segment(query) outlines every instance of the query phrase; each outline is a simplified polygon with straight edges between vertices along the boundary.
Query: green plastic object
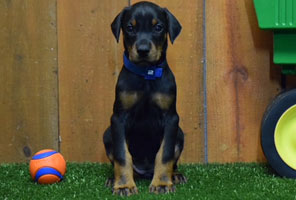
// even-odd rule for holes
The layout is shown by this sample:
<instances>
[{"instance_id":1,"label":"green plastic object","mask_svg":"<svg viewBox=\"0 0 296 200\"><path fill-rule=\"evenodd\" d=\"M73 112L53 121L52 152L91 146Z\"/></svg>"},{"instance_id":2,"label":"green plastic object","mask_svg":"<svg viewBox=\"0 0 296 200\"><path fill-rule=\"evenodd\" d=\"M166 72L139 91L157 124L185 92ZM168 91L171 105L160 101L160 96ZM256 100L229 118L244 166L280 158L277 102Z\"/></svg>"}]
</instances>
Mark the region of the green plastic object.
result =
<instances>
[{"instance_id":1,"label":"green plastic object","mask_svg":"<svg viewBox=\"0 0 296 200\"><path fill-rule=\"evenodd\" d=\"M292 64L296 64L296 32L295 30L293 31L274 31L274 37L273 35L274 45L274 63L277 64L283 64L287 65Z\"/></svg>"},{"instance_id":2,"label":"green plastic object","mask_svg":"<svg viewBox=\"0 0 296 200\"><path fill-rule=\"evenodd\" d=\"M296 29L296 0L254 0L256 12L259 23L259 27L263 29L281 29L279 30L288 29Z\"/></svg>"},{"instance_id":3,"label":"green plastic object","mask_svg":"<svg viewBox=\"0 0 296 200\"><path fill-rule=\"evenodd\" d=\"M284 65L296 65L296 0L254 0L255 7L259 25L260 29L272 30L274 35L274 63ZM296 74L296 71L290 66L286 67L283 67L283 73L288 74ZM284 69L289 68L289 71Z\"/></svg>"}]
</instances>

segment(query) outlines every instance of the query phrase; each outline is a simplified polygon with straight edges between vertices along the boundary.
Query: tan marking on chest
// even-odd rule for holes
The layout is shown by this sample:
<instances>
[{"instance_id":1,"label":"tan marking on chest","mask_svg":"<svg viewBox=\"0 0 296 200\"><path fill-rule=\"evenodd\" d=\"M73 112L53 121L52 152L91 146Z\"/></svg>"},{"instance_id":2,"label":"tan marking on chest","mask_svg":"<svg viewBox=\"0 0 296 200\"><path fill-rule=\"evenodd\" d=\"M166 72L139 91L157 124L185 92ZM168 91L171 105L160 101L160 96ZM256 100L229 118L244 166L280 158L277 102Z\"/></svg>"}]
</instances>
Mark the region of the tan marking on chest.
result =
<instances>
[{"instance_id":1,"label":"tan marking on chest","mask_svg":"<svg viewBox=\"0 0 296 200\"><path fill-rule=\"evenodd\" d=\"M168 110L173 102L174 98L174 96L172 95L165 94L159 93L155 93L157 94L154 94L152 98L155 103L162 109L164 110Z\"/></svg>"},{"instance_id":2,"label":"tan marking on chest","mask_svg":"<svg viewBox=\"0 0 296 200\"><path fill-rule=\"evenodd\" d=\"M121 102L124 109L128 109L132 107L138 100L139 99L139 95L135 92L129 92L123 91L125 92L121 92L119 96Z\"/></svg>"}]
</instances>

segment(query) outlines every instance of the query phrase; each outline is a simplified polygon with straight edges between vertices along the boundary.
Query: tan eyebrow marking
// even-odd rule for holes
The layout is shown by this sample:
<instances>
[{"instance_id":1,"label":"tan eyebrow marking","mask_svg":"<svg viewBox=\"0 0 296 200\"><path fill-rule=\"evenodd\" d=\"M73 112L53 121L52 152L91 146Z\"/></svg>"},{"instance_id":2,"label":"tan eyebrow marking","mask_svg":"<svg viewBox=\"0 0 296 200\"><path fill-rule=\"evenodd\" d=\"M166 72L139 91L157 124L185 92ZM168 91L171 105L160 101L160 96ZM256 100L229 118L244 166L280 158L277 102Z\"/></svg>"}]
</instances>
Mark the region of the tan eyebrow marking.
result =
<instances>
[{"instance_id":1,"label":"tan eyebrow marking","mask_svg":"<svg viewBox=\"0 0 296 200\"><path fill-rule=\"evenodd\" d=\"M136 26L137 23L135 19L134 18L131 22L132 25L135 26Z\"/></svg>"}]
</instances>

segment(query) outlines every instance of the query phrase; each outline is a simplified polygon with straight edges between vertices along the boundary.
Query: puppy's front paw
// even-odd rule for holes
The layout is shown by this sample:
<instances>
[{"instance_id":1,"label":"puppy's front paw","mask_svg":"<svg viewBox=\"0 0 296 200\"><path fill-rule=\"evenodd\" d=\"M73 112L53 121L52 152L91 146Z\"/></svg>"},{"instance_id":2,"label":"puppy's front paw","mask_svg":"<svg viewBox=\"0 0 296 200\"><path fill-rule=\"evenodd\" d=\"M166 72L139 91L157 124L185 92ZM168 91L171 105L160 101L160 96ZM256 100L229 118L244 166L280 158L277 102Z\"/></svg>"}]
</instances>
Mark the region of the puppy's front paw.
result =
<instances>
[{"instance_id":1,"label":"puppy's front paw","mask_svg":"<svg viewBox=\"0 0 296 200\"><path fill-rule=\"evenodd\" d=\"M185 176L178 172L177 172L173 174L172 179L174 184L183 184L187 183L187 178Z\"/></svg>"},{"instance_id":2,"label":"puppy's front paw","mask_svg":"<svg viewBox=\"0 0 296 200\"><path fill-rule=\"evenodd\" d=\"M175 192L176 189L174 185L170 184L172 185L159 185L157 186L151 185L149 188L150 193L161 194L165 194Z\"/></svg>"},{"instance_id":3,"label":"puppy's front paw","mask_svg":"<svg viewBox=\"0 0 296 200\"><path fill-rule=\"evenodd\" d=\"M135 194L139 193L138 192L138 190L136 186L132 186L134 187L128 187L114 188L113 186L113 193L114 195L125 196L129 196Z\"/></svg>"}]
</instances>

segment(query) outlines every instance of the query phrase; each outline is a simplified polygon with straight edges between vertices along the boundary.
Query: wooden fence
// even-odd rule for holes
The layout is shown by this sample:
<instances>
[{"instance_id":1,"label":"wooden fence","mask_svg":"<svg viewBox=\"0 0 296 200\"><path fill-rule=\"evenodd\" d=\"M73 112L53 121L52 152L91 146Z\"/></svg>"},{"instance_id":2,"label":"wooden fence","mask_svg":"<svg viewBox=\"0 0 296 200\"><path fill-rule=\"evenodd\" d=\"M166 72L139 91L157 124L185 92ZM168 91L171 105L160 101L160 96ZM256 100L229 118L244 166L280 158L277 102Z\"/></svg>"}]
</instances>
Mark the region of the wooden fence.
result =
<instances>
[{"instance_id":1,"label":"wooden fence","mask_svg":"<svg viewBox=\"0 0 296 200\"><path fill-rule=\"evenodd\" d=\"M122 41L117 44L110 30L110 23L121 9L137 1L133 0L5 0L0 2L0 162L27 162L35 152L44 148L52 148L60 151L68 161L107 162L102 141L102 134L109 124L114 98L114 88L117 77L122 65ZM185 0L154 0L160 5L169 9L179 20L183 27L181 34L168 50L168 61L175 74L178 87L178 111L181 119L180 124L186 134L185 139L185 148L181 159L182 163L203 162L263 162L264 158L260 144L260 125L262 116L267 105L280 90L280 72L278 67L272 64L272 33L259 30L252 0ZM296 83L291 79L290 84Z\"/></svg>"}]
</instances>

